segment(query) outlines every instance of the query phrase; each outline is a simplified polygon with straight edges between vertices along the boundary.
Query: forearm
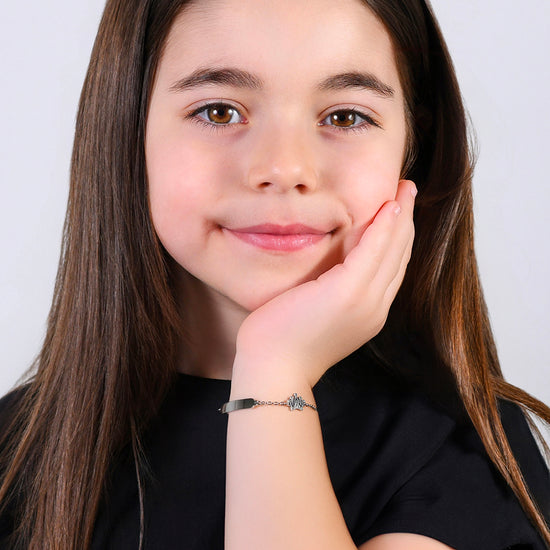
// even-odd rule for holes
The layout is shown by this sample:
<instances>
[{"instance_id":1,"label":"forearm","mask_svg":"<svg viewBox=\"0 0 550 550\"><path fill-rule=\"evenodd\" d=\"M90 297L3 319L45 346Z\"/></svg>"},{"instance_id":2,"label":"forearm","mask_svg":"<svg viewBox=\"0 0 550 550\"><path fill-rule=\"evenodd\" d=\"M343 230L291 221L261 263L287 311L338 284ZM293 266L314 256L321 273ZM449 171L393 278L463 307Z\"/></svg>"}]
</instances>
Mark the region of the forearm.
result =
<instances>
[{"instance_id":1,"label":"forearm","mask_svg":"<svg viewBox=\"0 0 550 550\"><path fill-rule=\"evenodd\" d=\"M282 406L261 406L233 412L229 414L227 444L227 480L225 538L225 550L267 550L285 548L289 550L306 548L340 550L355 549L330 481L325 455L318 413L307 406L303 411L294 411ZM230 400L251 397L261 400L285 401L294 391L303 397L307 403L316 404L309 384L293 375L249 365L237 361L234 367Z\"/></svg>"}]
</instances>

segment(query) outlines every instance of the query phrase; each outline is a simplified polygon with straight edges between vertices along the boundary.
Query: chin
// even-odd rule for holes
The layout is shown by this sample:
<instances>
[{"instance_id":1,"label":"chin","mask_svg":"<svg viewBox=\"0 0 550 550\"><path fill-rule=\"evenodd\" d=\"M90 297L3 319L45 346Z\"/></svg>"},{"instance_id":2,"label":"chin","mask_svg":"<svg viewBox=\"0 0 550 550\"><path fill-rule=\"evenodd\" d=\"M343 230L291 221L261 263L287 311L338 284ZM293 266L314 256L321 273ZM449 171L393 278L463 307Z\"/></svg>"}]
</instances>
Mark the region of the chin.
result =
<instances>
[{"instance_id":1,"label":"chin","mask_svg":"<svg viewBox=\"0 0 550 550\"><path fill-rule=\"evenodd\" d=\"M273 299L280 295L286 291L286 289L279 292L257 294L253 296L251 292L249 295L237 297L227 297L232 301L240 307L250 313L258 309Z\"/></svg>"},{"instance_id":2,"label":"chin","mask_svg":"<svg viewBox=\"0 0 550 550\"><path fill-rule=\"evenodd\" d=\"M225 295L230 299L249 312L254 311L277 297L290 290L308 282L315 280L321 275L334 266L336 262L332 261L318 266L307 273L300 273L288 274L280 278L272 277L258 277L255 281L244 279L245 285L240 284L231 290L235 291Z\"/></svg>"},{"instance_id":3,"label":"chin","mask_svg":"<svg viewBox=\"0 0 550 550\"><path fill-rule=\"evenodd\" d=\"M252 285L248 287L239 289L238 292L231 294L226 294L226 297L250 313L258 309L270 301L305 282L312 280L311 276L302 280L294 281L267 287L260 284L256 286Z\"/></svg>"}]
</instances>

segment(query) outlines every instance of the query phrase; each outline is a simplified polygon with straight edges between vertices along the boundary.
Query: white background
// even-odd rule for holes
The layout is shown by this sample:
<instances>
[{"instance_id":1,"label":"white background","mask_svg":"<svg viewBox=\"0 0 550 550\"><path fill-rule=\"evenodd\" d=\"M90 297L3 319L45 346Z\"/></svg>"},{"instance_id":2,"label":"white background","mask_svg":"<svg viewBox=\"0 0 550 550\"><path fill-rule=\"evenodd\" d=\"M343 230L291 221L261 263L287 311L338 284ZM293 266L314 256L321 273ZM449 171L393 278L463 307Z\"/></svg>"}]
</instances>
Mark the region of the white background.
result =
<instances>
[{"instance_id":1,"label":"white background","mask_svg":"<svg viewBox=\"0 0 550 550\"><path fill-rule=\"evenodd\" d=\"M480 152L475 179L476 238L482 279L504 372L508 379L550 404L550 360L547 343L550 314L549 214L550 185L547 180L550 133L550 61L550 2L546 0L527 0L521 3L499 0L434 0L433 4L454 59L465 100L476 131ZM3 8L0 26L0 395L4 394L22 374L39 349L52 294L68 188L69 161L78 99L104 0L32 2L12 2Z\"/></svg>"}]
</instances>

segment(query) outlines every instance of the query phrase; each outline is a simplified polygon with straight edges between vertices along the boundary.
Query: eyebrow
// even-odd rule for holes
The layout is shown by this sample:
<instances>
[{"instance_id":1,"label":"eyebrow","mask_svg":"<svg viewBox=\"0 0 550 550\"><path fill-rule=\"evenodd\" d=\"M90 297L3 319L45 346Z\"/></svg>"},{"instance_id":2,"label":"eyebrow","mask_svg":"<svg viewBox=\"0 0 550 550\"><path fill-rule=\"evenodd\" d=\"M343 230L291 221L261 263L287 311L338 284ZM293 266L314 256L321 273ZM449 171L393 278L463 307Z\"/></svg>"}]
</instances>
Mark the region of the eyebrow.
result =
<instances>
[{"instance_id":1,"label":"eyebrow","mask_svg":"<svg viewBox=\"0 0 550 550\"><path fill-rule=\"evenodd\" d=\"M222 85L238 88L260 90L263 86L262 80L249 72L234 68L208 68L204 69L198 69L189 75L177 81L170 86L169 91L180 92L211 84Z\"/></svg>"},{"instance_id":2,"label":"eyebrow","mask_svg":"<svg viewBox=\"0 0 550 550\"><path fill-rule=\"evenodd\" d=\"M168 90L172 92L180 92L208 85L220 85L243 89L260 90L264 87L263 81L257 76L247 71L235 68L199 68L189 75L182 78L173 83ZM317 89L321 91L329 91L349 89L366 90L370 91L381 97L390 98L394 97L395 93L392 87L384 83L373 74L369 72L361 72L353 71L329 76L318 84Z\"/></svg>"},{"instance_id":3,"label":"eyebrow","mask_svg":"<svg viewBox=\"0 0 550 550\"><path fill-rule=\"evenodd\" d=\"M347 72L328 77L319 84L318 89L322 91L327 91L349 89L369 90L382 97L393 98L395 93L392 87L384 83L373 74L368 72Z\"/></svg>"}]
</instances>

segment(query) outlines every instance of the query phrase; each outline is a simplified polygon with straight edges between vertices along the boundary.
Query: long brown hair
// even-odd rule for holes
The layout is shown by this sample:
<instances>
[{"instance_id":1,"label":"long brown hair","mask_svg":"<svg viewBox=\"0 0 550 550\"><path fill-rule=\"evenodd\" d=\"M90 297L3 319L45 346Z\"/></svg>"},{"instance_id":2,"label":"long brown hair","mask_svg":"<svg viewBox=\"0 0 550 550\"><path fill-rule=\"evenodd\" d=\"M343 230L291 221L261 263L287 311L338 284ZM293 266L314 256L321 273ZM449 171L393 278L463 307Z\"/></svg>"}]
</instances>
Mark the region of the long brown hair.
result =
<instances>
[{"instance_id":1,"label":"long brown hair","mask_svg":"<svg viewBox=\"0 0 550 550\"><path fill-rule=\"evenodd\" d=\"M29 381L1 439L0 469L3 477L0 492L2 506L12 505L17 513L14 547L37 549L88 549L109 468L123 448L129 447L135 459L137 480L142 498L140 435L159 407L174 379L176 343L183 337L171 280L170 261L156 238L149 214L144 147L147 109L155 73L171 24L188 3L182 0L109 0L103 15L80 100L71 170L71 185L60 266L45 341ZM497 396L518 403L550 423L550 408L503 381L482 294L473 247L471 182L472 168L465 115L451 61L433 14L423 0L363 0L382 21L392 37L411 122L411 142L406 171L420 188L416 209L416 242L405 280L391 315L398 310L408 329L420 333L442 365L453 376L464 405L491 458L517 496L527 514L550 548L550 532L528 491L504 433L498 411Z\"/></svg>"}]
</instances>

